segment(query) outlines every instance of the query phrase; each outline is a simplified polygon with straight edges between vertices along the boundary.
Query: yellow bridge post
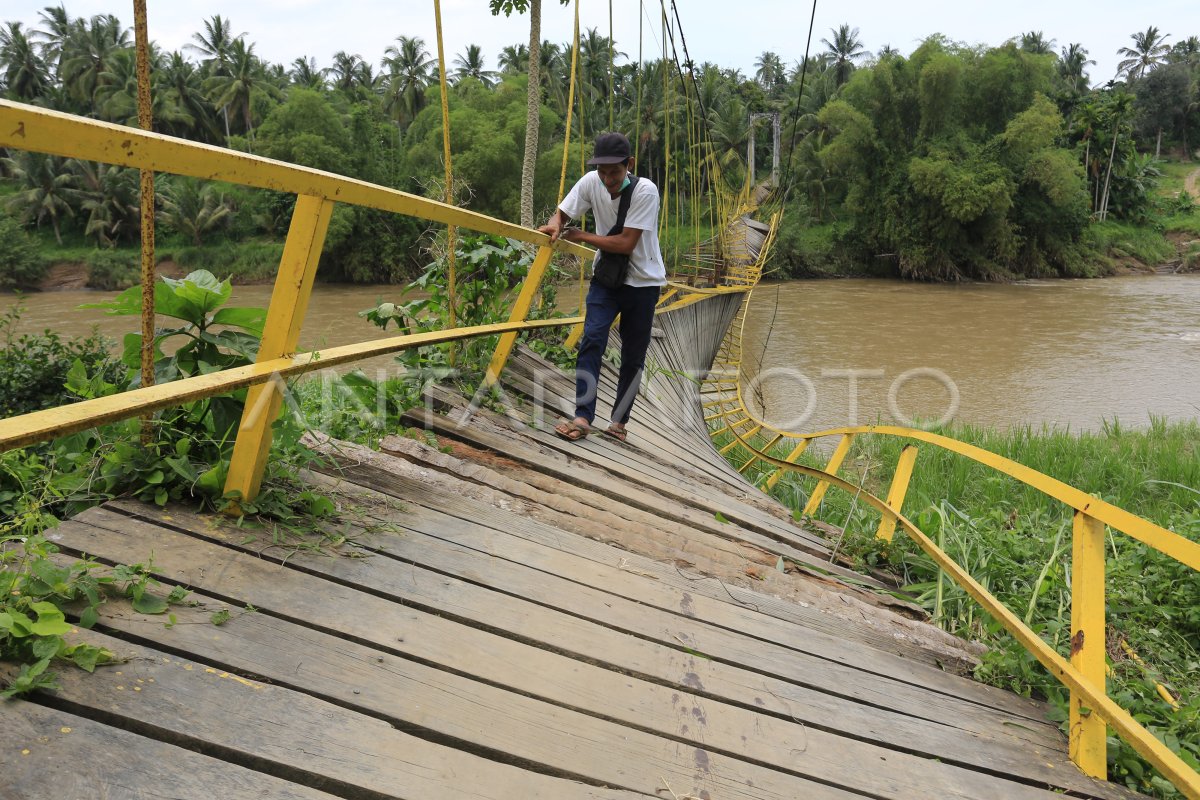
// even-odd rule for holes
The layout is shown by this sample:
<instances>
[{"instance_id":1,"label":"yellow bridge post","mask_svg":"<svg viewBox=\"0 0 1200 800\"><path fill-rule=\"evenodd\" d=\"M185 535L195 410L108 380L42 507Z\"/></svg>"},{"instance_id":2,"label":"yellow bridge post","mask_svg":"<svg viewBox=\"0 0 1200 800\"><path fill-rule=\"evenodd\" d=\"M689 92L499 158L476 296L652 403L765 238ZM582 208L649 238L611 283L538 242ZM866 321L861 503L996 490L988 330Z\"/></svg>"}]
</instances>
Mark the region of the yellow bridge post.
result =
<instances>
[{"instance_id":1,"label":"yellow bridge post","mask_svg":"<svg viewBox=\"0 0 1200 800\"><path fill-rule=\"evenodd\" d=\"M886 499L887 507L900 514L918 453L918 448L914 445L907 445L902 450L897 462L896 470ZM883 515L875 537L889 542L892 540L897 523L896 519Z\"/></svg>"},{"instance_id":2,"label":"yellow bridge post","mask_svg":"<svg viewBox=\"0 0 1200 800\"><path fill-rule=\"evenodd\" d=\"M1105 524L1081 510L1074 513L1072 552L1072 590L1070 662L1101 695L1106 693L1105 551L1104 546ZM1103 718L1093 710L1084 707L1084 700L1073 690L1070 699L1069 734L1069 756L1086 774L1106 780L1106 747L1107 727Z\"/></svg>"},{"instance_id":3,"label":"yellow bridge post","mask_svg":"<svg viewBox=\"0 0 1200 800\"><path fill-rule=\"evenodd\" d=\"M785 460L789 463L794 463L807 448L811 441L810 439L802 439L789 454ZM771 474L766 483L765 490L770 491L777 484L780 478L784 473L784 469L778 468Z\"/></svg>"},{"instance_id":4,"label":"yellow bridge post","mask_svg":"<svg viewBox=\"0 0 1200 800\"><path fill-rule=\"evenodd\" d=\"M334 205L333 201L318 196L300 195L297 200L273 292L256 361L262 362L294 354L310 297L317 267ZM225 484L225 493L237 491L243 500L252 499L258 495L272 439L271 426L278 413L282 398L279 381L272 381L249 388Z\"/></svg>"},{"instance_id":5,"label":"yellow bridge post","mask_svg":"<svg viewBox=\"0 0 1200 800\"><path fill-rule=\"evenodd\" d=\"M824 471L832 475L836 474L849 451L855 435L851 433L845 433L841 438ZM829 486L829 482L823 480L818 483L803 510L803 515L810 516L815 514Z\"/></svg>"},{"instance_id":6,"label":"yellow bridge post","mask_svg":"<svg viewBox=\"0 0 1200 800\"><path fill-rule=\"evenodd\" d=\"M554 252L552 247L547 245L539 248L511 310L509 322L520 322L526 320ZM517 333L512 332L501 335L485 376L485 385L491 386L497 383L516 341Z\"/></svg>"}]
</instances>

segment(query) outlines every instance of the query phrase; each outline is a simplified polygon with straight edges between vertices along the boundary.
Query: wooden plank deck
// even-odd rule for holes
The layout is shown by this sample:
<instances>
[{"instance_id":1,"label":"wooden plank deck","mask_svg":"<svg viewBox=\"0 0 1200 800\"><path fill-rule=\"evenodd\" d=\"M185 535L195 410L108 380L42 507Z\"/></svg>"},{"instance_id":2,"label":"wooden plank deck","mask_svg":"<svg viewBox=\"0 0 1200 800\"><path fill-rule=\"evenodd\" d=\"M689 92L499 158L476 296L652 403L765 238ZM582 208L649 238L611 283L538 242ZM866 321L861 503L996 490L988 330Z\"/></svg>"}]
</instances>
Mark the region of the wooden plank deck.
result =
<instances>
[{"instance_id":1,"label":"wooden plank deck","mask_svg":"<svg viewBox=\"0 0 1200 800\"><path fill-rule=\"evenodd\" d=\"M419 409L411 418L440 433L439 446L394 436L377 452L343 442L315 441L332 463L310 479L336 499L344 514L317 546L304 547L184 509L115 502L86 512L51 533L65 560L87 555L104 564L148 562L165 585L187 586L193 603L173 607L174 623L135 613L124 601L107 602L96 629L78 634L129 659L91 674L62 669L59 690L0 705L6 732L0 797L439 798L706 798L965 798L1135 797L1121 787L1088 779L1067 760L1065 741L1040 705L940 669L972 664L975 650L924 623L910 603L876 591L878 582L829 562L829 545L724 466L697 425L685 422L681 404L700 402L677 374L693 356L685 342L733 313L704 303L675 312L654 356L670 368L651 379L669 401L638 408L626 445L598 438L571 445L546 434L564 394L537 396L540 364L528 351L518 356L509 415L481 411L465 426L454 422L463 401L443 394L433 399L449 416ZM222 609L231 617L218 627L210 616Z\"/></svg>"}]
</instances>

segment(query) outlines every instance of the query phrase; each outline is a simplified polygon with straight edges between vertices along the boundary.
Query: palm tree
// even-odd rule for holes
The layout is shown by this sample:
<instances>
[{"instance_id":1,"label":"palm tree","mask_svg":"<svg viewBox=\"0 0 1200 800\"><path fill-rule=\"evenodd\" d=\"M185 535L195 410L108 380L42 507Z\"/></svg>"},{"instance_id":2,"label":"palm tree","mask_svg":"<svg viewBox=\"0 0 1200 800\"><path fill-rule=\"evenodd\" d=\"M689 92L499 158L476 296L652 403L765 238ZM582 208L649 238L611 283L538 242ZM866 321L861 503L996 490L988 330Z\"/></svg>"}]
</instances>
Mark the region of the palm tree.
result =
<instances>
[{"instance_id":1,"label":"palm tree","mask_svg":"<svg viewBox=\"0 0 1200 800\"><path fill-rule=\"evenodd\" d=\"M139 126L137 91L136 55L133 49L124 49L114 53L107 70L101 74L101 86L97 89L94 102L97 114L103 119L134 127ZM152 42L150 48L151 80L151 116L155 130L164 131L191 130L196 121L192 114L179 103L178 95L163 81L162 57Z\"/></svg>"},{"instance_id":2,"label":"palm tree","mask_svg":"<svg viewBox=\"0 0 1200 800\"><path fill-rule=\"evenodd\" d=\"M432 81L432 69L434 62L420 37L402 36L396 38L398 45L388 46L381 64L384 69L384 111L394 118L399 126L407 127L425 105L425 91Z\"/></svg>"},{"instance_id":3,"label":"palm tree","mask_svg":"<svg viewBox=\"0 0 1200 800\"><path fill-rule=\"evenodd\" d=\"M204 32L193 33L192 38L194 43L185 45L185 48L202 56L204 68L208 77L228 74L228 66L233 42L246 36L245 32L232 35L232 24L230 20L215 14L211 19L204 21ZM230 137L230 131L228 107L221 108L227 142Z\"/></svg>"},{"instance_id":4,"label":"palm tree","mask_svg":"<svg viewBox=\"0 0 1200 800\"><path fill-rule=\"evenodd\" d=\"M289 76L293 85L314 89L324 89L326 70L317 68L316 58L311 57L300 57L293 60Z\"/></svg>"},{"instance_id":5,"label":"palm tree","mask_svg":"<svg viewBox=\"0 0 1200 800\"><path fill-rule=\"evenodd\" d=\"M110 69L110 62L116 52L131 47L129 30L123 29L117 17L110 15L97 15L86 21L78 20L64 46L61 75L62 83L71 95L87 106L88 113L96 110L91 107L96 92L104 83L102 75Z\"/></svg>"},{"instance_id":6,"label":"palm tree","mask_svg":"<svg viewBox=\"0 0 1200 800\"><path fill-rule=\"evenodd\" d=\"M111 248L119 239L136 234L140 227L140 190L138 170L88 161L72 159L65 167L78 178L78 194L82 198L81 209L89 213L84 235L95 237L97 244Z\"/></svg>"},{"instance_id":7,"label":"palm tree","mask_svg":"<svg viewBox=\"0 0 1200 800\"><path fill-rule=\"evenodd\" d=\"M228 224L232 217L233 209L223 196L218 195L212 184L186 178L173 179L165 186L161 196L163 206L157 217L161 223L190 238L193 245L199 247L202 243L202 236Z\"/></svg>"},{"instance_id":8,"label":"palm tree","mask_svg":"<svg viewBox=\"0 0 1200 800\"><path fill-rule=\"evenodd\" d=\"M524 44L504 46L498 59L499 70L501 74L510 75L519 74L528 70L529 66L529 54L528 47Z\"/></svg>"},{"instance_id":9,"label":"palm tree","mask_svg":"<svg viewBox=\"0 0 1200 800\"><path fill-rule=\"evenodd\" d=\"M224 74L227 70L234 41L246 37L246 33L233 34L231 20L217 15L204 22L205 31L192 34L193 44L184 45L187 49L204 57L203 64L211 75Z\"/></svg>"},{"instance_id":10,"label":"palm tree","mask_svg":"<svg viewBox=\"0 0 1200 800\"><path fill-rule=\"evenodd\" d=\"M1052 52L1057 40L1051 39L1047 40L1042 31L1031 31L1021 35L1020 49L1031 54L1047 54Z\"/></svg>"},{"instance_id":11,"label":"palm tree","mask_svg":"<svg viewBox=\"0 0 1200 800\"><path fill-rule=\"evenodd\" d=\"M1137 33L1130 35L1134 42L1134 48L1122 47L1116 53L1124 58L1118 65L1118 74L1127 73L1130 81L1135 81L1146 73L1165 63L1169 49L1165 42L1169 35L1162 35L1156 27L1151 26L1143 33Z\"/></svg>"},{"instance_id":12,"label":"palm tree","mask_svg":"<svg viewBox=\"0 0 1200 800\"><path fill-rule=\"evenodd\" d=\"M832 42L826 39L820 40L827 46L826 54L832 62L836 80L836 85L840 87L847 81L855 66L854 62L868 56L859 37L859 28L852 28L847 24L842 24L836 31L831 29L834 38Z\"/></svg>"},{"instance_id":13,"label":"palm tree","mask_svg":"<svg viewBox=\"0 0 1200 800\"><path fill-rule=\"evenodd\" d=\"M1098 208L1099 220L1104 221L1107 216L1110 197L1110 188L1119 134L1133 105L1134 95L1122 91L1117 93L1112 97L1111 104L1113 131L1113 135L1107 170Z\"/></svg>"},{"instance_id":14,"label":"palm tree","mask_svg":"<svg viewBox=\"0 0 1200 800\"><path fill-rule=\"evenodd\" d=\"M474 78L489 87L494 83L497 73L487 70L484 57L480 45L470 44L465 53L457 54L452 62L455 68L453 76L456 81L460 81L466 78Z\"/></svg>"},{"instance_id":15,"label":"palm tree","mask_svg":"<svg viewBox=\"0 0 1200 800\"><path fill-rule=\"evenodd\" d=\"M357 54L350 54L344 51L338 51L333 57L333 63L328 72L332 79L332 88L339 91L351 92L361 77L360 68L364 62L361 56Z\"/></svg>"},{"instance_id":16,"label":"palm tree","mask_svg":"<svg viewBox=\"0 0 1200 800\"><path fill-rule=\"evenodd\" d=\"M61 70L61 63L65 46L71 34L74 24L63 5L56 7L47 7L39 13L43 27L31 32L31 36L36 35L41 41L41 55L51 72L52 80L57 78Z\"/></svg>"},{"instance_id":17,"label":"palm tree","mask_svg":"<svg viewBox=\"0 0 1200 800\"><path fill-rule=\"evenodd\" d=\"M205 81L205 89L214 105L224 109L233 108L241 113L247 134L253 139L253 126L252 99L262 95L278 97L281 92L266 77L262 63L254 54L254 44L247 45L244 39L240 38L234 41L230 49L227 75L214 75Z\"/></svg>"},{"instance_id":18,"label":"palm tree","mask_svg":"<svg viewBox=\"0 0 1200 800\"><path fill-rule=\"evenodd\" d=\"M1200 37L1196 36L1191 36L1178 42L1171 50L1169 60L1175 63L1182 63L1194 68L1200 65Z\"/></svg>"},{"instance_id":19,"label":"palm tree","mask_svg":"<svg viewBox=\"0 0 1200 800\"><path fill-rule=\"evenodd\" d=\"M37 54L28 36L24 33L20 22L8 22L0 31L0 67L3 71L3 81L8 91L9 96L19 100L31 100L44 94L51 88L51 81L45 63Z\"/></svg>"},{"instance_id":20,"label":"palm tree","mask_svg":"<svg viewBox=\"0 0 1200 800\"><path fill-rule=\"evenodd\" d=\"M18 217L22 224L27 225L33 222L40 226L44 220L49 219L58 245L63 245L61 233L61 218L74 216L73 203L80 199L75 176L66 169L64 158L19 150L0 160L7 172L17 183L19 190L8 198L7 209Z\"/></svg>"},{"instance_id":21,"label":"palm tree","mask_svg":"<svg viewBox=\"0 0 1200 800\"><path fill-rule=\"evenodd\" d=\"M214 143L220 141L220 131L213 106L204 96L203 83L200 69L178 51L174 51L164 62L158 74L164 91L171 95L173 103L193 121L186 127L193 135L200 134L203 141Z\"/></svg>"},{"instance_id":22,"label":"palm tree","mask_svg":"<svg viewBox=\"0 0 1200 800\"><path fill-rule=\"evenodd\" d=\"M755 62L755 78L767 93L773 91L784 79L784 70L781 58L778 54L765 50Z\"/></svg>"},{"instance_id":23,"label":"palm tree","mask_svg":"<svg viewBox=\"0 0 1200 800\"><path fill-rule=\"evenodd\" d=\"M1095 61L1087 58L1088 52L1081 44L1073 43L1061 50L1061 57L1058 66L1060 76L1070 85L1072 92L1077 93L1087 88L1087 78L1084 71L1088 65L1096 65Z\"/></svg>"}]
</instances>

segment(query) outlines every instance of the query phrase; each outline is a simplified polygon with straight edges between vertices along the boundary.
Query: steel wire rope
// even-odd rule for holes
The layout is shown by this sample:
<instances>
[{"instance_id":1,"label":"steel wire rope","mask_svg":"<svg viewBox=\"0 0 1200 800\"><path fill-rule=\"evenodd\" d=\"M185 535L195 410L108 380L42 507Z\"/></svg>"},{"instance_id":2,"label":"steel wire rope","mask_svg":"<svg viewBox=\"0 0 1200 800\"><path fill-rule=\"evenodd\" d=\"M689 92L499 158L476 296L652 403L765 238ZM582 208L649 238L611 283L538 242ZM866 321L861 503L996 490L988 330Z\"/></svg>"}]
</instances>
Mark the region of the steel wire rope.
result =
<instances>
[{"instance_id":1,"label":"steel wire rope","mask_svg":"<svg viewBox=\"0 0 1200 800\"><path fill-rule=\"evenodd\" d=\"M799 115L810 57L811 42L815 20L817 5L817 0L813 0L805 53L801 68L800 82L792 119L792 133L789 145L788 156L783 179L780 181L783 185L783 194L780 205L785 205L792 187L792 164L794 160L794 151L799 121Z\"/></svg>"},{"instance_id":2,"label":"steel wire rope","mask_svg":"<svg viewBox=\"0 0 1200 800\"><path fill-rule=\"evenodd\" d=\"M675 0L671 0L671 4L688 69L693 91L703 124L703 128L698 139L707 149L707 153L702 161L710 176L709 180L712 184L711 171L709 164L709 159L713 158L712 144L707 132L711 129L707 117L706 108L701 101L698 85L695 75L695 63L691 56L687 45L680 15ZM710 203L709 210L710 227L715 228L715 221L712 215L712 206Z\"/></svg>"},{"instance_id":3,"label":"steel wire rope","mask_svg":"<svg viewBox=\"0 0 1200 800\"><path fill-rule=\"evenodd\" d=\"M577 70L579 47L579 12L580 0L575 0L572 56L569 83L562 161L558 191L558 203L561 203L564 196L571 135L571 127ZM586 263L581 257L580 265L579 308L582 313L585 303L585 277ZM582 141L582 121L581 123L581 143ZM558 206L556 203L555 210L556 215Z\"/></svg>"},{"instance_id":4,"label":"steel wire rope","mask_svg":"<svg viewBox=\"0 0 1200 800\"><path fill-rule=\"evenodd\" d=\"M443 132L443 145L445 169L445 178L444 201L449 205L453 205L453 179L450 144L450 126L447 76L445 62L443 38L442 18L439 0L433 0L438 56ZM449 325L452 330L457 327L456 302L456 225L450 224L447 228L447 285ZM457 349L456 343L450 343L449 366L454 366Z\"/></svg>"}]
</instances>

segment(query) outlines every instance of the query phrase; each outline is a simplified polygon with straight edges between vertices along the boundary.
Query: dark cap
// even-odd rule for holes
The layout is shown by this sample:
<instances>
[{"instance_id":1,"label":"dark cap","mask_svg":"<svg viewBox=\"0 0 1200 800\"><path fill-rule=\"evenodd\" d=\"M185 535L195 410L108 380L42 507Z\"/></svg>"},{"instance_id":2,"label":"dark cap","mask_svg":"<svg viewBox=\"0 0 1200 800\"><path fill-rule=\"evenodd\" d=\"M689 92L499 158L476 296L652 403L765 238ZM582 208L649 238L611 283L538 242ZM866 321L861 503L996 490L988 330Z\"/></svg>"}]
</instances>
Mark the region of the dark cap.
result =
<instances>
[{"instance_id":1,"label":"dark cap","mask_svg":"<svg viewBox=\"0 0 1200 800\"><path fill-rule=\"evenodd\" d=\"M620 163L628 160L631 156L631 146L629 140L624 134L617 132L601 133L595 140L593 157L586 164L591 166Z\"/></svg>"}]
</instances>

